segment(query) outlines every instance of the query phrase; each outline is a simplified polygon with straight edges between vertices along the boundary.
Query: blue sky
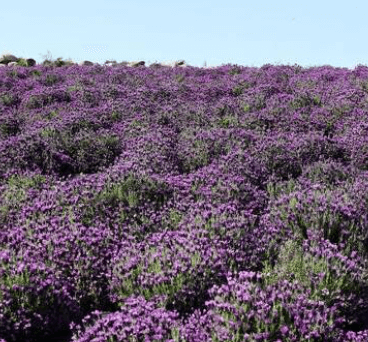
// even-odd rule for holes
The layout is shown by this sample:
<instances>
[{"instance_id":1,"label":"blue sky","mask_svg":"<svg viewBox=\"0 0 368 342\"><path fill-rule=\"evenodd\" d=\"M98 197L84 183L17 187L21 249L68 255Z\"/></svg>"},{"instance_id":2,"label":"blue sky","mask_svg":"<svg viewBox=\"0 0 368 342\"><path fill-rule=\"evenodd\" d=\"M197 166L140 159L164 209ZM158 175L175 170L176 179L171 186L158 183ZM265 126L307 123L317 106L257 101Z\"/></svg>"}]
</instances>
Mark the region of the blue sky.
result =
<instances>
[{"instance_id":1,"label":"blue sky","mask_svg":"<svg viewBox=\"0 0 368 342\"><path fill-rule=\"evenodd\" d=\"M184 1L166 0L134 0L75 1L67 0L59 1L19 0L15 2L4 1L0 7L0 54L11 53L18 57L33 58L40 64L48 54L54 60L59 57L79 62L86 60L102 64L107 60L126 61L130 62L144 60L147 65L156 62L171 62L184 59L188 65L202 67L218 66L229 63L252 67L260 67L265 64L288 65L298 64L304 67L327 65L352 69L359 64L368 65L368 3L362 0L352 0L345 2L311 0L299 2L289 0L265 1L229 0L225 1L207 0L188 0Z\"/></svg>"}]
</instances>

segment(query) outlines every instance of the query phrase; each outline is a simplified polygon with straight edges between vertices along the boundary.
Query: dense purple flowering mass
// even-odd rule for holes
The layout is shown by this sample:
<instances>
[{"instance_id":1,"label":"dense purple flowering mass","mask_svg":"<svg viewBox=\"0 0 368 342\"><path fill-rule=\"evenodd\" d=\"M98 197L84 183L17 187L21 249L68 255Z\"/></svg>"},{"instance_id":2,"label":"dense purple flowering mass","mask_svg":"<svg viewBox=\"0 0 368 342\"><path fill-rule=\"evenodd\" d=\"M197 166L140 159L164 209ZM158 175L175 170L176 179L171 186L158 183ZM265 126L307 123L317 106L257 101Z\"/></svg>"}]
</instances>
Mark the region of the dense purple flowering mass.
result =
<instances>
[{"instance_id":1,"label":"dense purple flowering mass","mask_svg":"<svg viewBox=\"0 0 368 342\"><path fill-rule=\"evenodd\" d=\"M241 342L245 341L306 342L339 342L368 341L368 68L359 65L353 70L326 66L304 69L297 65L254 68L226 65L217 68L122 66L37 65L31 67L15 66L0 69L0 342L160 342Z\"/></svg>"}]
</instances>

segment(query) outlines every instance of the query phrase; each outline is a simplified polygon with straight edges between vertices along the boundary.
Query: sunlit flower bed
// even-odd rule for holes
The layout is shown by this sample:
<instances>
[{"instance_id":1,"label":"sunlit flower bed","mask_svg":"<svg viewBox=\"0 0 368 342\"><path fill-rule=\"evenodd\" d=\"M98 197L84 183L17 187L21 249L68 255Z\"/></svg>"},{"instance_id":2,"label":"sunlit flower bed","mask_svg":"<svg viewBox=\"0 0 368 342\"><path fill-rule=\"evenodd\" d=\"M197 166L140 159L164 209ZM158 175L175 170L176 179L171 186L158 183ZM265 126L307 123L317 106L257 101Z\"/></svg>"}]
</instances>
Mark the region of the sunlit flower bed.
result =
<instances>
[{"instance_id":1,"label":"sunlit flower bed","mask_svg":"<svg viewBox=\"0 0 368 342\"><path fill-rule=\"evenodd\" d=\"M367 218L368 192L368 67L358 66L353 70L325 66L306 69L296 66L266 66L251 68L229 65L211 69L191 67L65 66L32 66L0 68L0 341L118 342L295 341L368 341L368 241Z\"/></svg>"}]
</instances>

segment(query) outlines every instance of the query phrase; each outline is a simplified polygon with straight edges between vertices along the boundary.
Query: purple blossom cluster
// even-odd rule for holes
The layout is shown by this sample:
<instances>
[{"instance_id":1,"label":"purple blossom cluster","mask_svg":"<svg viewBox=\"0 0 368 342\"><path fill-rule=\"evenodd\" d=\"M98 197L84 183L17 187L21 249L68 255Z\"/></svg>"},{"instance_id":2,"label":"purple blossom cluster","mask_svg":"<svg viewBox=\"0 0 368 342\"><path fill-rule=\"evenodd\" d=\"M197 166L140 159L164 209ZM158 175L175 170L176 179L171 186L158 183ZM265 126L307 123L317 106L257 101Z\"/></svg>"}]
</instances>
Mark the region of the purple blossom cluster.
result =
<instances>
[{"instance_id":1,"label":"purple blossom cluster","mask_svg":"<svg viewBox=\"0 0 368 342\"><path fill-rule=\"evenodd\" d=\"M368 67L358 66L353 70L325 66L304 69L296 65L250 68L228 65L211 69L188 67L165 68L116 66L38 65L32 67L0 68L0 342L36 341L81 342L224 342L228 341L321 342L368 341L368 234L367 230L368 174L366 131L368 124Z\"/></svg>"}]
</instances>

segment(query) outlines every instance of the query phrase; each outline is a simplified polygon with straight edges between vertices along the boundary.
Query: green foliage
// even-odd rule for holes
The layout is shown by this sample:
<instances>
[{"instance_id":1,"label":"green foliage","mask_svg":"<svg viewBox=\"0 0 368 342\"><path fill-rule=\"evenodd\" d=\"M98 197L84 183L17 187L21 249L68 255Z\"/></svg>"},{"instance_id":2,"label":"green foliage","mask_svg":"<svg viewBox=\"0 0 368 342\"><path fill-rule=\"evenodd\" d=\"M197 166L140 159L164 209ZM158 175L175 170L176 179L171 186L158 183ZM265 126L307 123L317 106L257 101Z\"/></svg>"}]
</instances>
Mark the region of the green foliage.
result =
<instances>
[{"instance_id":1,"label":"green foliage","mask_svg":"<svg viewBox=\"0 0 368 342\"><path fill-rule=\"evenodd\" d=\"M17 174L12 176L8 179L8 184L10 187L23 188L29 189L30 188L36 188L40 189L40 187L46 180L45 176L39 175L35 175L31 178L25 177L21 177Z\"/></svg>"},{"instance_id":2,"label":"green foliage","mask_svg":"<svg viewBox=\"0 0 368 342\"><path fill-rule=\"evenodd\" d=\"M239 124L238 118L236 117L230 116L226 116L226 117L219 119L219 121L218 125L221 127L225 128L229 128L229 126L237 127Z\"/></svg>"},{"instance_id":3,"label":"green foliage","mask_svg":"<svg viewBox=\"0 0 368 342\"><path fill-rule=\"evenodd\" d=\"M254 104L255 109L259 111L267 107L264 95L260 94L262 95L257 94L255 97L255 106Z\"/></svg>"},{"instance_id":4,"label":"green foliage","mask_svg":"<svg viewBox=\"0 0 368 342\"><path fill-rule=\"evenodd\" d=\"M31 73L33 76L41 76L42 75L41 71L37 70L32 70Z\"/></svg>"},{"instance_id":5,"label":"green foliage","mask_svg":"<svg viewBox=\"0 0 368 342\"><path fill-rule=\"evenodd\" d=\"M41 137L46 138L55 136L55 134L57 134L55 129L54 128L50 128L46 127L46 128L41 129L40 134Z\"/></svg>"},{"instance_id":6,"label":"green foliage","mask_svg":"<svg viewBox=\"0 0 368 342\"><path fill-rule=\"evenodd\" d=\"M33 156L33 161L42 168L53 169L64 176L71 173L90 173L95 172L101 168L110 165L121 151L120 141L117 136L101 135L85 128L95 127L94 123L84 121L71 128L71 131L75 130L77 132L60 132L54 128L45 128L40 131L40 136L48 140L49 150L43 151L41 156L39 150L32 152ZM61 162L60 158L55 159L53 151L61 151L68 157L66 161Z\"/></svg>"},{"instance_id":7,"label":"green foliage","mask_svg":"<svg viewBox=\"0 0 368 342\"><path fill-rule=\"evenodd\" d=\"M264 153L264 157L269 171L273 173L277 177L278 177L283 181L287 180L291 178L297 179L302 173L302 166L300 162L293 154L293 152L289 152L287 146L283 145L269 145Z\"/></svg>"},{"instance_id":8,"label":"green foliage","mask_svg":"<svg viewBox=\"0 0 368 342\"><path fill-rule=\"evenodd\" d=\"M320 97L316 96L315 96L312 98L309 96L302 94L304 95L299 95L294 99L290 102L289 107L293 110L294 110L305 107L317 105L317 106L321 107L321 102Z\"/></svg>"},{"instance_id":9,"label":"green foliage","mask_svg":"<svg viewBox=\"0 0 368 342\"><path fill-rule=\"evenodd\" d=\"M115 99L116 99L118 94L119 94L119 92L114 86L110 86L105 90L104 91L104 96L108 98Z\"/></svg>"},{"instance_id":10,"label":"green foliage","mask_svg":"<svg viewBox=\"0 0 368 342\"><path fill-rule=\"evenodd\" d=\"M8 215L9 211L13 209L18 210L21 208L22 203L26 200L27 196L26 193L28 189L32 188L36 189L40 189L42 185L46 180L45 176L37 175L34 176L30 179L26 177L21 177L16 174L10 177L7 181L8 189L1 194L1 203L3 204L0 208L0 222L5 223Z\"/></svg>"},{"instance_id":11,"label":"green foliage","mask_svg":"<svg viewBox=\"0 0 368 342\"><path fill-rule=\"evenodd\" d=\"M177 81L179 82L177 83L182 83L184 81L185 77L184 76L179 74L180 75L177 75L175 76Z\"/></svg>"},{"instance_id":12,"label":"green foliage","mask_svg":"<svg viewBox=\"0 0 368 342\"><path fill-rule=\"evenodd\" d=\"M116 183L111 184L108 182L102 191L95 196L92 200L87 202L84 211L82 218L82 222L86 225L90 224L95 216L96 215L101 215L102 217L106 217L106 208L112 211L116 208L121 207L125 208L126 207L130 208L130 211L120 211L120 218L122 221L126 219L129 212L136 214L135 209L147 201L154 203L155 209L159 210L166 201L166 195L161 192L159 194L159 187L165 191L166 186L163 184L159 184L145 176L139 176L139 177L129 174L126 179ZM149 223L145 218L143 214L134 218L141 224L145 222Z\"/></svg>"},{"instance_id":13,"label":"green foliage","mask_svg":"<svg viewBox=\"0 0 368 342\"><path fill-rule=\"evenodd\" d=\"M241 74L241 69L239 67L236 67L232 68L229 72L230 75L234 75Z\"/></svg>"},{"instance_id":14,"label":"green foliage","mask_svg":"<svg viewBox=\"0 0 368 342\"><path fill-rule=\"evenodd\" d=\"M51 60L47 59L43 61L42 65L45 66L52 66L53 64L53 62Z\"/></svg>"},{"instance_id":15,"label":"green foliage","mask_svg":"<svg viewBox=\"0 0 368 342\"><path fill-rule=\"evenodd\" d=\"M59 67L63 66L67 64L65 61L64 62L60 56L59 58L56 58L58 59L54 62L55 66Z\"/></svg>"},{"instance_id":16,"label":"green foliage","mask_svg":"<svg viewBox=\"0 0 368 342\"><path fill-rule=\"evenodd\" d=\"M9 289L12 295L13 302L10 310L9 310L13 318L13 322L16 322L16 317L15 313L17 308L18 308L22 305L26 305L29 306L27 302L21 292L21 291L11 289L15 285L20 287L29 285L29 272L26 270L15 275L11 276L10 273L10 267L6 265L2 265L5 271L0 281L0 284L4 286ZM0 301L4 298L1 290L0 289Z\"/></svg>"},{"instance_id":17,"label":"green foliage","mask_svg":"<svg viewBox=\"0 0 368 342\"><path fill-rule=\"evenodd\" d=\"M244 90L244 89L248 89L251 85L250 84L246 82L243 82L241 83L232 90L232 94L235 96L239 96L239 95L243 94Z\"/></svg>"},{"instance_id":18,"label":"green foliage","mask_svg":"<svg viewBox=\"0 0 368 342\"><path fill-rule=\"evenodd\" d=\"M337 163L320 161L308 166L304 172L305 177L312 181L314 183L322 183L327 189L332 190L336 188L338 181L342 182L344 181L348 181L352 176L343 171L341 167L341 164Z\"/></svg>"},{"instance_id":19,"label":"green foliage","mask_svg":"<svg viewBox=\"0 0 368 342\"><path fill-rule=\"evenodd\" d=\"M11 106L17 102L17 98L14 95L4 94L0 96L0 99L5 106Z\"/></svg>"},{"instance_id":20,"label":"green foliage","mask_svg":"<svg viewBox=\"0 0 368 342\"><path fill-rule=\"evenodd\" d=\"M21 58L17 61L17 65L25 67L29 66L28 65L27 60L23 58Z\"/></svg>"},{"instance_id":21,"label":"green foliage","mask_svg":"<svg viewBox=\"0 0 368 342\"><path fill-rule=\"evenodd\" d=\"M86 119L81 119L79 120L71 123L68 128L69 128L70 134L70 138L80 132L84 130L88 131L89 130L97 130L99 127L99 125L94 123L93 121Z\"/></svg>"},{"instance_id":22,"label":"green foliage","mask_svg":"<svg viewBox=\"0 0 368 342\"><path fill-rule=\"evenodd\" d=\"M83 90L83 85L79 82L78 81L75 85L67 88L67 91L72 92L80 90Z\"/></svg>"},{"instance_id":23,"label":"green foliage","mask_svg":"<svg viewBox=\"0 0 368 342\"><path fill-rule=\"evenodd\" d=\"M115 121L120 121L122 117L122 114L121 113L117 111L113 111L111 114L111 116L114 122Z\"/></svg>"},{"instance_id":24,"label":"green foliage","mask_svg":"<svg viewBox=\"0 0 368 342\"><path fill-rule=\"evenodd\" d=\"M244 112L246 112L250 111L251 108L249 104L245 104L243 108Z\"/></svg>"},{"instance_id":25,"label":"green foliage","mask_svg":"<svg viewBox=\"0 0 368 342\"><path fill-rule=\"evenodd\" d=\"M235 96L238 96L242 94L243 92L243 91L241 87L236 87L232 90L232 94Z\"/></svg>"},{"instance_id":26,"label":"green foliage","mask_svg":"<svg viewBox=\"0 0 368 342\"><path fill-rule=\"evenodd\" d=\"M291 282L297 281L312 290L309 298L315 300L324 300L329 306L335 298L338 290L349 290L355 286L353 281L348 274L338 277L333 270L340 262L335 259L324 256L319 258L314 257L310 254L303 251L301 239L286 241L279 254L278 260L273 268L267 260L263 262L264 268L262 273L269 275L265 279L265 287L286 279ZM317 280L319 275L321 275L320 281Z\"/></svg>"},{"instance_id":27,"label":"green foliage","mask_svg":"<svg viewBox=\"0 0 368 342\"><path fill-rule=\"evenodd\" d=\"M34 109L41 108L45 106L49 105L55 102L55 101L59 101L55 96L48 94L40 94L36 95L31 95L26 106L29 109ZM65 101L69 102L71 98L67 95L64 99Z\"/></svg>"},{"instance_id":28,"label":"green foliage","mask_svg":"<svg viewBox=\"0 0 368 342\"><path fill-rule=\"evenodd\" d=\"M59 77L57 75L53 74L48 74L46 77L45 81L45 85L50 86L54 85L59 79Z\"/></svg>"},{"instance_id":29,"label":"green foliage","mask_svg":"<svg viewBox=\"0 0 368 342\"><path fill-rule=\"evenodd\" d=\"M11 120L13 121L1 123L0 126L0 132L3 136L7 137L11 136L15 136L17 134L21 132L19 122L15 120Z\"/></svg>"},{"instance_id":30,"label":"green foliage","mask_svg":"<svg viewBox=\"0 0 368 342\"><path fill-rule=\"evenodd\" d=\"M368 94L368 81L364 82L363 82L361 86L363 91L367 92Z\"/></svg>"},{"instance_id":31,"label":"green foliage","mask_svg":"<svg viewBox=\"0 0 368 342\"><path fill-rule=\"evenodd\" d=\"M139 128L141 127L148 128L148 123L144 122L140 120L135 119L130 123L130 127L133 128Z\"/></svg>"},{"instance_id":32,"label":"green foliage","mask_svg":"<svg viewBox=\"0 0 368 342\"><path fill-rule=\"evenodd\" d=\"M52 110L54 111L50 111L47 115L46 118L47 120L51 120L53 118L58 116L58 114L57 110Z\"/></svg>"},{"instance_id":33,"label":"green foliage","mask_svg":"<svg viewBox=\"0 0 368 342\"><path fill-rule=\"evenodd\" d=\"M160 259L154 258L150 258L147 264L147 260L143 260L136 265L134 267L130 272L130 276L122 281L119 287L114 288L114 293L118 294L122 298L130 297L133 294L139 294L144 296L146 300L150 300L153 296L165 294L169 297L173 296L181 290L185 281L185 275L181 274L171 278L169 283L165 282L161 284L145 287L141 287L137 286L139 276L143 273L144 268L146 273L158 274L162 273L162 265ZM192 257L192 263L194 266L197 264L199 255L197 254ZM116 265L113 272L116 272L126 260L123 260ZM156 251L155 247L149 249L146 253L154 255ZM166 252L170 250L166 248L162 251L162 258L164 259L166 255Z\"/></svg>"},{"instance_id":34,"label":"green foliage","mask_svg":"<svg viewBox=\"0 0 368 342\"><path fill-rule=\"evenodd\" d=\"M302 89L305 88L311 88L315 87L317 83L315 83L317 82L312 80L309 80L305 81L298 81L296 84L296 88Z\"/></svg>"},{"instance_id":35,"label":"green foliage","mask_svg":"<svg viewBox=\"0 0 368 342\"><path fill-rule=\"evenodd\" d=\"M182 219L184 215L184 214L179 211L175 209L170 209L169 216L168 218L163 218L162 221L162 226L166 228L167 227L169 227L170 230L176 230Z\"/></svg>"},{"instance_id":36,"label":"green foliage","mask_svg":"<svg viewBox=\"0 0 368 342\"><path fill-rule=\"evenodd\" d=\"M105 166L109 164L113 161L119 150L119 138L115 136L99 136L95 137L85 134L85 136L72 143L67 145L66 148L70 157L76 161L80 172L89 173L94 172L101 166Z\"/></svg>"}]
</instances>

